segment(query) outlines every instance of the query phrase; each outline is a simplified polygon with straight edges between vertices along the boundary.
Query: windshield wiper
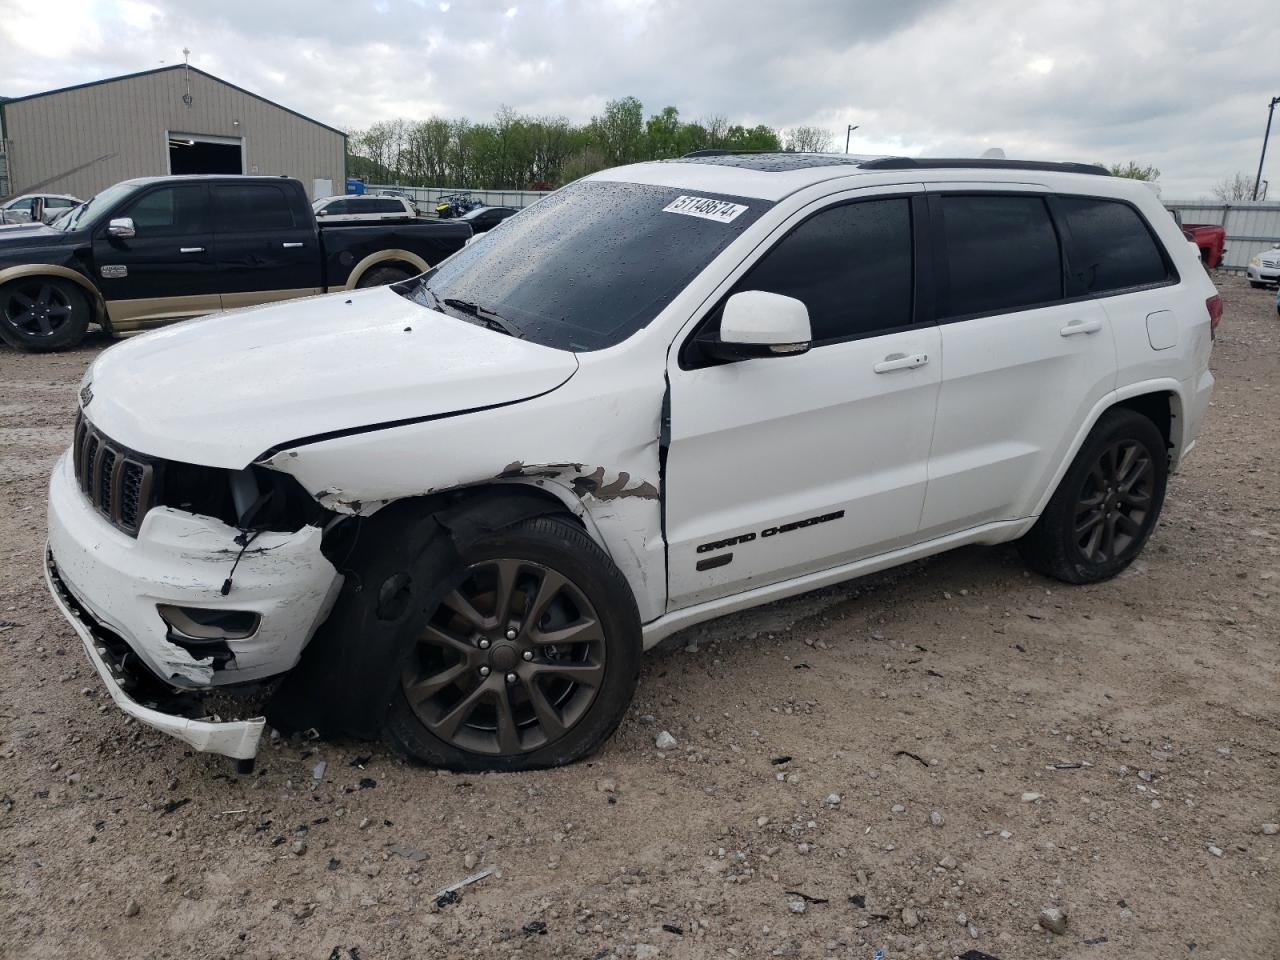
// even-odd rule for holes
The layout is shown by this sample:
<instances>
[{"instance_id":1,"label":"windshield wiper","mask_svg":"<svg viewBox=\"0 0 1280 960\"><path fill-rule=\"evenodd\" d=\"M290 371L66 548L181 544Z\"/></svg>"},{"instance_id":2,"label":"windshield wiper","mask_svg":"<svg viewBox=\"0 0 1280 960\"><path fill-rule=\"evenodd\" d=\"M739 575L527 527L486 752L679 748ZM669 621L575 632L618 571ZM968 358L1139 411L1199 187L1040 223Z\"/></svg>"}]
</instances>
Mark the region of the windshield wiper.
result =
<instances>
[{"instance_id":1,"label":"windshield wiper","mask_svg":"<svg viewBox=\"0 0 1280 960\"><path fill-rule=\"evenodd\" d=\"M431 298L433 309L439 309L441 305L440 297L429 287L424 279L418 281L417 290L425 293Z\"/></svg>"},{"instance_id":2,"label":"windshield wiper","mask_svg":"<svg viewBox=\"0 0 1280 960\"><path fill-rule=\"evenodd\" d=\"M520 332L500 315L489 309L470 301L454 298L445 298L442 302L447 306L476 318L489 328L501 332L518 339L522 338ZM435 293L424 287L434 297Z\"/></svg>"}]
</instances>

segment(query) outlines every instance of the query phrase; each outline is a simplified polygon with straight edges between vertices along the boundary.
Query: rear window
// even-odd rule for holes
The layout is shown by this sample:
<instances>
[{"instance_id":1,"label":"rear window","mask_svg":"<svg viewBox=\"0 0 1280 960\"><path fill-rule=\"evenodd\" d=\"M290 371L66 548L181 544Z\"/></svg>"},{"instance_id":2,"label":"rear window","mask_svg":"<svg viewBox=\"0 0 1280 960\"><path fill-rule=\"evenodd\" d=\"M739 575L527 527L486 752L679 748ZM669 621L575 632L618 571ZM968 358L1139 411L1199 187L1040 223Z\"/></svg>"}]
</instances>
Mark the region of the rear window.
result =
<instances>
[{"instance_id":1,"label":"rear window","mask_svg":"<svg viewBox=\"0 0 1280 960\"><path fill-rule=\"evenodd\" d=\"M1063 274L1058 240L1044 199L1037 195L954 195L941 197L946 258L940 292L940 315L945 318L1016 311L1063 298Z\"/></svg>"},{"instance_id":2,"label":"rear window","mask_svg":"<svg viewBox=\"0 0 1280 960\"><path fill-rule=\"evenodd\" d=\"M1170 279L1169 268L1154 237L1137 211L1125 203L1111 200L1065 196L1055 199L1055 210L1067 228L1068 246L1068 295L1073 296L1102 293L1164 283Z\"/></svg>"},{"instance_id":3,"label":"rear window","mask_svg":"<svg viewBox=\"0 0 1280 960\"><path fill-rule=\"evenodd\" d=\"M283 188L270 184L237 184L233 185L216 185L212 188L215 228L219 233L252 232L289 229L295 226L293 215L287 196Z\"/></svg>"}]
</instances>

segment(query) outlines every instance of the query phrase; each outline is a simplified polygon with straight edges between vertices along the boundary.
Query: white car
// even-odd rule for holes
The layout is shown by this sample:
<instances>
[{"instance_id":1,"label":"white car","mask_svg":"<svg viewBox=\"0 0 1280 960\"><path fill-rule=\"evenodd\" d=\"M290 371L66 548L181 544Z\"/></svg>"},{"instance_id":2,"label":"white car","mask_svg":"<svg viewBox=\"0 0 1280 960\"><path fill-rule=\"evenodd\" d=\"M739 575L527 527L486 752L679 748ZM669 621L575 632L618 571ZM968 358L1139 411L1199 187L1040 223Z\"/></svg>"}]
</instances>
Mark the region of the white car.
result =
<instances>
[{"instance_id":1,"label":"white car","mask_svg":"<svg viewBox=\"0 0 1280 960\"><path fill-rule=\"evenodd\" d=\"M367 194L323 198L314 201L313 207L316 217L324 222L395 220L415 220L419 215L416 205L409 199L398 196Z\"/></svg>"},{"instance_id":2,"label":"white car","mask_svg":"<svg viewBox=\"0 0 1280 960\"><path fill-rule=\"evenodd\" d=\"M78 198L68 195L38 194L25 194L0 203L0 224L30 223L32 219L32 208L36 198L43 198L45 204L44 221L48 222L84 202Z\"/></svg>"},{"instance_id":3,"label":"white car","mask_svg":"<svg viewBox=\"0 0 1280 960\"><path fill-rule=\"evenodd\" d=\"M1249 260L1246 270L1246 276L1254 288L1280 283L1280 242L1270 248L1254 256Z\"/></svg>"},{"instance_id":4,"label":"white car","mask_svg":"<svg viewBox=\"0 0 1280 960\"><path fill-rule=\"evenodd\" d=\"M965 545L1017 541L1032 569L1072 584L1113 577L1138 555L1157 523L1169 474L1193 448L1214 384L1207 365L1222 303L1193 250L1148 188L1090 166L1009 161L871 160L796 154L718 154L608 169L554 193L419 277L399 284L229 313L132 339L101 354L83 377L74 445L56 465L49 492L48 584L114 699L126 712L201 749L251 759L264 719L220 721L147 707L152 698L281 677L265 713L275 728L385 738L408 755L453 769L525 769L570 762L598 748L621 720L636 685L641 651L688 625Z\"/></svg>"}]
</instances>

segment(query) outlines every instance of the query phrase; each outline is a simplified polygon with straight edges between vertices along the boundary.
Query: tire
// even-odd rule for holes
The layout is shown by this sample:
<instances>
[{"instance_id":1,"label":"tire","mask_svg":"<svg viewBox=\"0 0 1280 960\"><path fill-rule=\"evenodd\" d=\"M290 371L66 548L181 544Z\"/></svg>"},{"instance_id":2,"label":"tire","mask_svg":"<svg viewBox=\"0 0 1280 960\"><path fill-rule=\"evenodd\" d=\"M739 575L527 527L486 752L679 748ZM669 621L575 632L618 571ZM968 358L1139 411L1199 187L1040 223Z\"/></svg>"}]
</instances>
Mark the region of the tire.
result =
<instances>
[{"instance_id":1,"label":"tire","mask_svg":"<svg viewBox=\"0 0 1280 960\"><path fill-rule=\"evenodd\" d=\"M1266 283L1259 281L1254 281L1250 281L1250 286L1255 289L1261 289L1266 287Z\"/></svg>"},{"instance_id":2,"label":"tire","mask_svg":"<svg viewBox=\"0 0 1280 960\"><path fill-rule=\"evenodd\" d=\"M399 681L383 734L394 749L427 764L458 771L521 771L569 764L595 751L617 728L635 692L641 653L641 631L637 607L628 584L606 553L570 519L554 515L527 519L481 536L466 548L455 569L437 569L436 575L458 585L435 609L420 616L419 640L401 658ZM561 634L559 643L546 639Z\"/></svg>"},{"instance_id":3,"label":"tire","mask_svg":"<svg viewBox=\"0 0 1280 960\"><path fill-rule=\"evenodd\" d=\"M54 277L34 276L15 280L0 287L0 339L16 349L31 352L45 352L68 349L80 343L86 334L91 316L90 305L82 290L70 281Z\"/></svg>"},{"instance_id":4,"label":"tire","mask_svg":"<svg viewBox=\"0 0 1280 960\"><path fill-rule=\"evenodd\" d=\"M1167 487L1168 455L1165 440L1156 426L1145 416L1126 408L1112 408L1100 418L1071 465L1035 526L1017 544L1026 564L1039 573L1074 585L1107 580L1124 570L1142 550L1158 520Z\"/></svg>"},{"instance_id":5,"label":"tire","mask_svg":"<svg viewBox=\"0 0 1280 960\"><path fill-rule=\"evenodd\" d=\"M413 274L403 269L395 267L380 267L367 271L356 284L356 289L361 289L392 284L410 278Z\"/></svg>"}]
</instances>

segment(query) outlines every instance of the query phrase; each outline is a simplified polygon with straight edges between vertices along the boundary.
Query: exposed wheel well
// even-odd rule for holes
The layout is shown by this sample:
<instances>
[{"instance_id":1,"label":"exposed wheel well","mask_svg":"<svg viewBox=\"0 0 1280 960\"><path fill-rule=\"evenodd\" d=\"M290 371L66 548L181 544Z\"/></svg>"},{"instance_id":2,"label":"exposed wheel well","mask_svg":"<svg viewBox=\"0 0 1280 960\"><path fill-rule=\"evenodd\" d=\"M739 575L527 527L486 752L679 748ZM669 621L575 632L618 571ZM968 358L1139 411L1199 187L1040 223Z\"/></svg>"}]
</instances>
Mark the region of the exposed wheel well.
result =
<instances>
[{"instance_id":1,"label":"exposed wheel well","mask_svg":"<svg viewBox=\"0 0 1280 960\"><path fill-rule=\"evenodd\" d=\"M1177 448L1175 429L1180 429L1180 424L1175 424L1178 401L1176 395L1168 391L1140 395L1128 398L1117 403L1115 407L1131 409L1151 420L1160 432L1171 456L1175 456Z\"/></svg>"}]
</instances>

